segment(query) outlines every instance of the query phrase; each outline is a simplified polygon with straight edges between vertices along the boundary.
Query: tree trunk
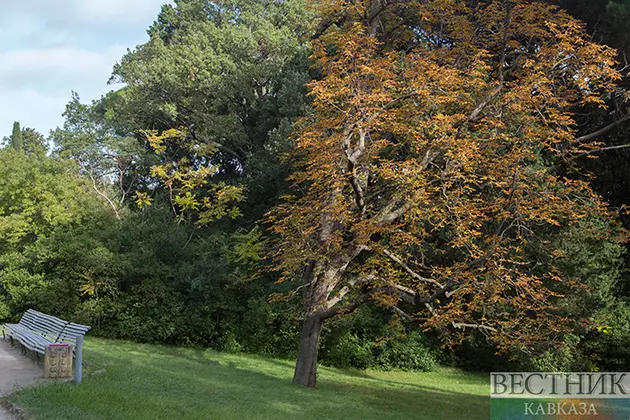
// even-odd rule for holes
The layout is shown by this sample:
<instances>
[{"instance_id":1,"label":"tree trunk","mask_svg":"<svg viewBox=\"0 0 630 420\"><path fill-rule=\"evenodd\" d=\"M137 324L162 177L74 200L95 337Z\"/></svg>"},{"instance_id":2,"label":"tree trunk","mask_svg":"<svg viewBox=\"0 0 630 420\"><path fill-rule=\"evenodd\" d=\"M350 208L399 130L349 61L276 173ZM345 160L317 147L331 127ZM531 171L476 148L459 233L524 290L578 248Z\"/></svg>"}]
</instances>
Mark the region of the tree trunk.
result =
<instances>
[{"instance_id":1,"label":"tree trunk","mask_svg":"<svg viewBox=\"0 0 630 420\"><path fill-rule=\"evenodd\" d=\"M321 332L323 324L321 317L316 314L308 314L305 318L302 325L300 337L299 351L293 379L293 383L312 388L316 386L316 380L317 358L319 342Z\"/></svg>"}]
</instances>

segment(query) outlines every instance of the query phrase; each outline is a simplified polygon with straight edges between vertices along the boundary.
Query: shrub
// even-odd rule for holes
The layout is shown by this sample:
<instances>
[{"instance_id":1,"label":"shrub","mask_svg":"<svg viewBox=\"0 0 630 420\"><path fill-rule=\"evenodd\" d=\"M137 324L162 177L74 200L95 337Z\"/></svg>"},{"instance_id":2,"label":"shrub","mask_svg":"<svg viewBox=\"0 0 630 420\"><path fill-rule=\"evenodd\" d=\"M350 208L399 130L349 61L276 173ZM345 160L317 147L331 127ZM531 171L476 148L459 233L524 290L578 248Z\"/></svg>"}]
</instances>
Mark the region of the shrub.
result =
<instances>
[{"instance_id":1,"label":"shrub","mask_svg":"<svg viewBox=\"0 0 630 420\"><path fill-rule=\"evenodd\" d=\"M359 369L365 369L374 366L374 342L360 337L355 333L347 331L339 337L334 346L328 349L324 362L331 366L343 368L348 367L353 367Z\"/></svg>"},{"instance_id":2,"label":"shrub","mask_svg":"<svg viewBox=\"0 0 630 420\"><path fill-rule=\"evenodd\" d=\"M585 369L576 369L579 363L580 357L579 351L576 349L580 342L580 337L573 334L566 334L558 344L550 346L548 349L539 354L525 357L522 363L523 370L545 372L564 372Z\"/></svg>"},{"instance_id":3,"label":"shrub","mask_svg":"<svg viewBox=\"0 0 630 420\"><path fill-rule=\"evenodd\" d=\"M395 340L390 340L378 348L376 360L376 365L384 369L395 369L415 371L434 371L438 366L438 357L436 349L431 344L426 337L417 331L412 331L405 337Z\"/></svg>"},{"instance_id":4,"label":"shrub","mask_svg":"<svg viewBox=\"0 0 630 420\"><path fill-rule=\"evenodd\" d=\"M630 304L626 301L619 300L606 313L602 315L597 328L588 334L583 344L582 349L597 366L598 370L605 371L625 371L630 365Z\"/></svg>"}]
</instances>

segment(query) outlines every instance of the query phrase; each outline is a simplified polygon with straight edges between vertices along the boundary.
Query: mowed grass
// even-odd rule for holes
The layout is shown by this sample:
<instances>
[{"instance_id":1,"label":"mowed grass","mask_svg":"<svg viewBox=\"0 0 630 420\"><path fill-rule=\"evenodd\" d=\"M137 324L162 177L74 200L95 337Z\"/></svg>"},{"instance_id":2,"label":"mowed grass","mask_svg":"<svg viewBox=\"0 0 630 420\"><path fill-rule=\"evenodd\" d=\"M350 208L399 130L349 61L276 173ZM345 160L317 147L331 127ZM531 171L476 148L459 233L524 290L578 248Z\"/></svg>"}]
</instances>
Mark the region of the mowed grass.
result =
<instances>
[{"instance_id":1,"label":"mowed grass","mask_svg":"<svg viewBox=\"0 0 630 420\"><path fill-rule=\"evenodd\" d=\"M138 344L118 341L91 338L86 341L84 354L89 366L83 383L78 386L72 383L35 386L10 396L10 401L23 408L27 418L52 420L127 419L239 419L392 419L469 420L489 418L489 375L466 373L451 368L429 373L368 371L364 372L319 367L318 389L304 389L291 384L293 362L257 356L228 354L207 350ZM107 373L92 374L103 368Z\"/></svg>"}]
</instances>

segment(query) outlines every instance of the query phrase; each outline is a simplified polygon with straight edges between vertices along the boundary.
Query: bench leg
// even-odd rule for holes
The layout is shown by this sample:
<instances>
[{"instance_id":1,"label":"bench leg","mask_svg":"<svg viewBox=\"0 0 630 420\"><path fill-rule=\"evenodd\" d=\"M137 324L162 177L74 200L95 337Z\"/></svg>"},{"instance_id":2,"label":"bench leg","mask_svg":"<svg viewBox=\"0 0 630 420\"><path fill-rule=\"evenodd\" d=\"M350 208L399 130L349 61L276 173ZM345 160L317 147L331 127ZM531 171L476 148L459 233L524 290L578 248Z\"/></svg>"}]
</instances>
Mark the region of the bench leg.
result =
<instances>
[{"instance_id":1,"label":"bench leg","mask_svg":"<svg viewBox=\"0 0 630 420\"><path fill-rule=\"evenodd\" d=\"M75 383L79 384L82 380L82 375L83 361L82 354L84 337L79 335L76 339L75 357L74 366Z\"/></svg>"}]
</instances>

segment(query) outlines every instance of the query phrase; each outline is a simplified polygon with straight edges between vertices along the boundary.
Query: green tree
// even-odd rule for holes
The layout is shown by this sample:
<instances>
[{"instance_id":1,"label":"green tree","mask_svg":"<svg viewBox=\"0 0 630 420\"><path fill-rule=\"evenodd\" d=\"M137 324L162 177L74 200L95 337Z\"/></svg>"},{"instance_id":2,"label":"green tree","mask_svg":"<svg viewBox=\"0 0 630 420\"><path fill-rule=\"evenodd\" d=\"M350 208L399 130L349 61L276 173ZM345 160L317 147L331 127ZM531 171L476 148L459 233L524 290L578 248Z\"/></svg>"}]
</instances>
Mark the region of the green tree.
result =
<instances>
[{"instance_id":1,"label":"green tree","mask_svg":"<svg viewBox=\"0 0 630 420\"><path fill-rule=\"evenodd\" d=\"M20 124L17 120L13 125L12 135L9 139L9 146L17 150L23 150L23 144L22 131L20 125Z\"/></svg>"},{"instance_id":2,"label":"green tree","mask_svg":"<svg viewBox=\"0 0 630 420\"><path fill-rule=\"evenodd\" d=\"M133 133L129 133L116 128L107 114L108 98L103 98L88 105L81 103L78 93L73 92L72 99L66 106L64 126L51 131L51 139L55 145L54 155L73 160L79 167L81 172L89 181L92 188L111 210L117 219L121 219L121 213L132 200L136 190L146 188L146 184L152 182L149 176L151 164L158 163L156 158Z\"/></svg>"},{"instance_id":3,"label":"green tree","mask_svg":"<svg viewBox=\"0 0 630 420\"><path fill-rule=\"evenodd\" d=\"M46 272L33 272L27 263L29 254L39 241L71 226L79 224L94 207L94 202L85 182L78 175L73 164L44 156L28 156L21 151L10 148L0 149L0 316L5 317L22 309L35 300L37 295L46 285ZM35 253L35 258L41 258L45 255Z\"/></svg>"},{"instance_id":4,"label":"green tree","mask_svg":"<svg viewBox=\"0 0 630 420\"><path fill-rule=\"evenodd\" d=\"M46 141L43 135L38 132L32 128L24 127L22 131L23 150L26 155L36 157L42 157L46 154L48 149Z\"/></svg>"},{"instance_id":5,"label":"green tree","mask_svg":"<svg viewBox=\"0 0 630 420\"><path fill-rule=\"evenodd\" d=\"M624 77L619 84L618 89L606 98L610 106L607 110L597 107L582 107L576 110L576 119L579 123L578 133L585 134L603 127L610 128L600 139L600 147L591 153L580 156L572 163L579 168L584 168L594 175L593 184L596 189L614 208L621 209L630 205L630 143L628 133L630 126L630 107L622 100L630 89L630 6L630 0L562 0L558 3L569 12L586 23L588 31L596 41L611 46L618 51L618 66ZM622 276L621 286L618 295L630 296L630 278L627 271ZM626 228L630 228L630 213L621 212L623 224ZM630 253L626 253L626 266L630 265Z\"/></svg>"},{"instance_id":6,"label":"green tree","mask_svg":"<svg viewBox=\"0 0 630 420\"><path fill-rule=\"evenodd\" d=\"M42 135L35 130L27 127L21 128L20 123L16 121L13 126L13 130L11 136L7 137L4 137L3 142L5 145L15 150L19 150L30 156L44 156L47 151L46 141L43 135Z\"/></svg>"},{"instance_id":7,"label":"green tree","mask_svg":"<svg viewBox=\"0 0 630 420\"><path fill-rule=\"evenodd\" d=\"M170 129L177 129L176 135L168 136L160 147L159 158L164 168L170 165L193 168L212 168L203 187L189 191L194 200L180 200L175 205L199 206L207 195L201 191L222 183L246 188L248 203L245 216L250 221L259 218L277 199L282 190L289 165L280 163L277 156L291 147L287 138L294 120L309 111L304 86L309 80L307 35L312 16L304 0L272 1L243 0L235 1L177 0L174 5L165 5L155 24L149 29L150 41L125 55L114 71L113 80L127 86L111 97L109 113L125 124L125 129L131 133L141 133L145 130L156 130L159 135ZM161 185L168 189L167 178Z\"/></svg>"},{"instance_id":8,"label":"green tree","mask_svg":"<svg viewBox=\"0 0 630 420\"><path fill-rule=\"evenodd\" d=\"M58 161L51 158L32 158L12 149L2 149L0 153L0 252L10 248L17 249L39 237L48 235L57 228L77 221L87 210L85 201L81 197L85 196L87 186L78 176L69 162Z\"/></svg>"}]
</instances>

